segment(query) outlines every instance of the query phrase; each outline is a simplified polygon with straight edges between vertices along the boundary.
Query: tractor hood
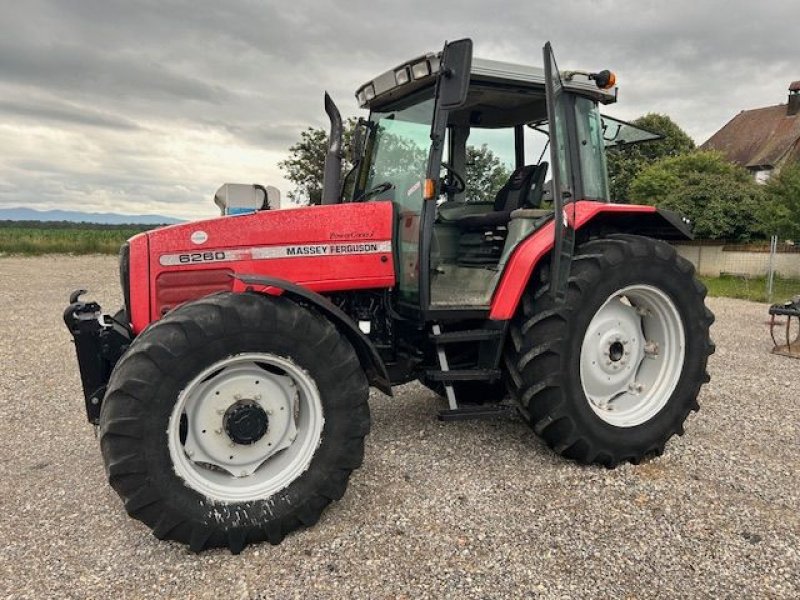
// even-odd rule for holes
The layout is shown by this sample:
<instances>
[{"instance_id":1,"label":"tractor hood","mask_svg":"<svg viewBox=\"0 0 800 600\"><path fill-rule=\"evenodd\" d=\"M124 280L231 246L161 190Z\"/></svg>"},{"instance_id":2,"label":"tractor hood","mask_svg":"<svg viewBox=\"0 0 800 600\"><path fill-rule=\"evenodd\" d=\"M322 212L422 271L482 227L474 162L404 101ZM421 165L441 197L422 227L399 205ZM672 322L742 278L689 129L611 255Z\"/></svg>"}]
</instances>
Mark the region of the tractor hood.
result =
<instances>
[{"instance_id":1,"label":"tractor hood","mask_svg":"<svg viewBox=\"0 0 800 600\"><path fill-rule=\"evenodd\" d=\"M318 292L359 289L379 289L393 286L395 280L392 247L392 205L389 201L305 207L291 210L266 211L173 225L141 234L130 240L130 272L147 273L149 281L149 294L140 289L131 289L131 320L136 331L181 303L216 291L233 289L235 275L255 275L277 277Z\"/></svg>"}]
</instances>

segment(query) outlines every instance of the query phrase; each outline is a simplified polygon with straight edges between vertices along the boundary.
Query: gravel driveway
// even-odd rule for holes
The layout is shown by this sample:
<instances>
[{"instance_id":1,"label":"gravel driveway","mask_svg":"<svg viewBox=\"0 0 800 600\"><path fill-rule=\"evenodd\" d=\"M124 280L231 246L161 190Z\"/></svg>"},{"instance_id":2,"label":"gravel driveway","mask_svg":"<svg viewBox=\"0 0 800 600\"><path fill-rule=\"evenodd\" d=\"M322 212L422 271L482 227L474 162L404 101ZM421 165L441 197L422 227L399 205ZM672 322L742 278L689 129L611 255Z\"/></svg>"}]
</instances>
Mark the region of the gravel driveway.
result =
<instances>
[{"instance_id":1,"label":"gravel driveway","mask_svg":"<svg viewBox=\"0 0 800 600\"><path fill-rule=\"evenodd\" d=\"M85 420L76 361L61 315L70 289L87 286L107 310L120 305L115 257L2 258L0 265L0 596L42 598L231 597L235 598L398 597L792 597L800 594L800 361L770 355L765 305L725 299L708 300L718 319L711 333L718 346L710 365L712 381L701 396L702 411L689 419L686 436L672 441L663 457L638 467L627 465L612 471L577 466L553 455L520 420L509 418L493 421L441 424L434 418L443 403L416 383L398 389L394 399L372 392L373 425L363 468L355 473L343 500L329 508L314 528L291 535L279 546L250 546L238 557L219 549L194 556L178 544L157 541L144 526L128 518L117 496L106 483L96 439Z\"/></svg>"}]
</instances>

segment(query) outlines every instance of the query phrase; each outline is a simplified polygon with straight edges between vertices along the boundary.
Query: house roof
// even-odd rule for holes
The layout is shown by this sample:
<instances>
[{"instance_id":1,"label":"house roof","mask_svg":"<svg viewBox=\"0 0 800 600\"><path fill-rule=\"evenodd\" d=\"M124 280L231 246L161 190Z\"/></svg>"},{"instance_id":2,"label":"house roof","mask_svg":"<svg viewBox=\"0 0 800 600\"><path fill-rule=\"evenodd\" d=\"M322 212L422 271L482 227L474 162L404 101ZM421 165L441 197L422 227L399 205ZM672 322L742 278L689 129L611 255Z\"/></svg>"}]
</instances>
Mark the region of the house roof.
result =
<instances>
[{"instance_id":1,"label":"house roof","mask_svg":"<svg viewBox=\"0 0 800 600\"><path fill-rule=\"evenodd\" d=\"M787 117L787 104L742 111L734 117L701 146L701 149L720 150L730 161L748 168L773 167L786 158L791 161L800 160L800 113Z\"/></svg>"}]
</instances>

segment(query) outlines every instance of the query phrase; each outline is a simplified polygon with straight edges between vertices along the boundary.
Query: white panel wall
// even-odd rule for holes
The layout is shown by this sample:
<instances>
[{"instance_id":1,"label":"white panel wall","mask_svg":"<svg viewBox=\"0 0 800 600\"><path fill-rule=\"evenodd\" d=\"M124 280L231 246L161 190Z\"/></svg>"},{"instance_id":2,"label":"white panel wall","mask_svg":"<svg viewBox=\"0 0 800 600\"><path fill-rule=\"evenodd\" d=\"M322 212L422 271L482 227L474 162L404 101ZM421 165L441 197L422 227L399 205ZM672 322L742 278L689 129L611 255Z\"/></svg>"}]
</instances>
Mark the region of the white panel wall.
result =
<instances>
[{"instance_id":1,"label":"white panel wall","mask_svg":"<svg viewBox=\"0 0 800 600\"><path fill-rule=\"evenodd\" d=\"M723 250L724 245L697 245L676 243L675 245L680 255L691 261L700 275L716 277L723 273L749 277L766 276L768 271L769 257L769 252L735 251L729 250ZM779 276L790 278L800 278L800 252L779 252L774 257L774 269Z\"/></svg>"}]
</instances>

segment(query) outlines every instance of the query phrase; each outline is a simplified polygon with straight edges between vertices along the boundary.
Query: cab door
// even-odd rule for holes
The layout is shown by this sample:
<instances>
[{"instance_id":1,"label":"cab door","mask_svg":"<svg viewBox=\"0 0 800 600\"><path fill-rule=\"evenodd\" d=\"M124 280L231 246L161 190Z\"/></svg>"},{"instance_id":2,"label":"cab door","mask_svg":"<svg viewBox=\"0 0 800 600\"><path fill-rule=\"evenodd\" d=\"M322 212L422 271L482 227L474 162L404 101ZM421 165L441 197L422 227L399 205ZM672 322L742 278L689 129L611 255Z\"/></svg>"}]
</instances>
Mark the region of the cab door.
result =
<instances>
[{"instance_id":1,"label":"cab door","mask_svg":"<svg viewBox=\"0 0 800 600\"><path fill-rule=\"evenodd\" d=\"M423 208L422 212L419 250L420 268L419 304L424 314L431 312L431 259L433 227L436 216L436 202L439 197L440 178L449 112L465 104L469 87L472 62L472 39L466 38L445 44L441 57L434 98L434 109L430 135L431 140L426 177L423 188Z\"/></svg>"},{"instance_id":2,"label":"cab door","mask_svg":"<svg viewBox=\"0 0 800 600\"><path fill-rule=\"evenodd\" d=\"M551 173L555 219L555 237L551 263L551 278L550 293L559 301L564 299L574 247L575 236L574 223L574 193L571 174L572 170L570 163L572 159L569 142L568 107L561 77L550 42L547 42L543 49L548 126L550 139ZM570 204L573 210L569 210Z\"/></svg>"}]
</instances>

